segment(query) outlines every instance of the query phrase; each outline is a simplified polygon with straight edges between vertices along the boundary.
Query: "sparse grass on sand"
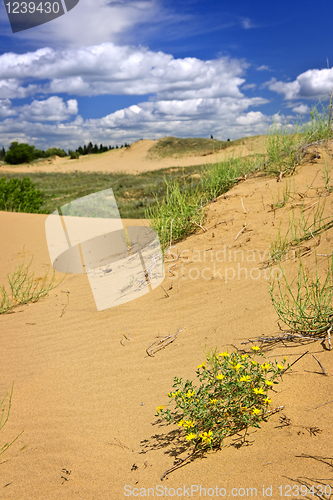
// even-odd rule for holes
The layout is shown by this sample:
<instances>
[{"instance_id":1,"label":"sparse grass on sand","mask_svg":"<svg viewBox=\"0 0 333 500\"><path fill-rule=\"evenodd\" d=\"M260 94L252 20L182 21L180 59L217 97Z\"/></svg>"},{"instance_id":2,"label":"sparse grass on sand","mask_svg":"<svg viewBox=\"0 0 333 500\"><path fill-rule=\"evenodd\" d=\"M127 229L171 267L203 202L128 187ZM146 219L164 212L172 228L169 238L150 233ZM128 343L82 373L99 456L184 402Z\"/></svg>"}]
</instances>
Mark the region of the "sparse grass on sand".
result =
<instances>
[{"instance_id":1,"label":"sparse grass on sand","mask_svg":"<svg viewBox=\"0 0 333 500\"><path fill-rule=\"evenodd\" d=\"M0 403L0 432L8 421L11 407L12 397L14 384L13 383L12 388L10 394L6 393L6 394ZM1 446L0 444L0 455L2 455L18 438L23 432L23 431L10 442L3 445Z\"/></svg>"},{"instance_id":2,"label":"sparse grass on sand","mask_svg":"<svg viewBox=\"0 0 333 500\"><path fill-rule=\"evenodd\" d=\"M34 273L29 271L33 258L28 265L24 265L24 252L22 253L21 262L16 267L12 275L8 274L7 277L10 291L8 292L5 285L0 286L0 314L6 313L12 310L16 306L28 303L29 302L36 302L41 298L47 295L48 292L58 286L61 282L55 284L55 271L53 271L53 275L49 281L48 272L46 272L43 278L34 279Z\"/></svg>"},{"instance_id":3,"label":"sparse grass on sand","mask_svg":"<svg viewBox=\"0 0 333 500\"><path fill-rule=\"evenodd\" d=\"M296 276L287 275L285 269L280 265L281 278L278 280L272 279L270 283L270 292L273 305L280 320L297 336L310 339L322 338L328 335L330 349L330 331L332 328L331 324L333 319L333 255L327 266L326 276L321 276L319 271L317 257L315 255L315 271L313 275L305 268L302 258L299 258L298 270Z\"/></svg>"},{"instance_id":4,"label":"sparse grass on sand","mask_svg":"<svg viewBox=\"0 0 333 500\"><path fill-rule=\"evenodd\" d=\"M237 146L243 143L244 139L240 139L233 141L221 141L213 139L193 138L187 138L165 137L157 142L149 151L149 157L154 158L179 157L195 155L208 155L219 152L219 151Z\"/></svg>"}]
</instances>

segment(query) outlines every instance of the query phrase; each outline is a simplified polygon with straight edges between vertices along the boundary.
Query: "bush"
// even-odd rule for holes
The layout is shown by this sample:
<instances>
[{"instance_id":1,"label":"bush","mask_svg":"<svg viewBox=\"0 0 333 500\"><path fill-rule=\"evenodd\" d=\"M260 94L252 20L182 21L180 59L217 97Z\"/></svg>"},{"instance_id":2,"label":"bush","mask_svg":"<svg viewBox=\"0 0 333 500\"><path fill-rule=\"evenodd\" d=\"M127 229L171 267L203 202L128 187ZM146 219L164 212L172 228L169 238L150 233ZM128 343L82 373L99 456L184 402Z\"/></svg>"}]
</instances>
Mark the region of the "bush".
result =
<instances>
[{"instance_id":1,"label":"bush","mask_svg":"<svg viewBox=\"0 0 333 500\"><path fill-rule=\"evenodd\" d=\"M49 148L45 153L45 157L56 156L63 157L67 156L67 154L64 150L60 148L55 148L55 147L53 148Z\"/></svg>"},{"instance_id":2,"label":"bush","mask_svg":"<svg viewBox=\"0 0 333 500\"><path fill-rule=\"evenodd\" d=\"M156 416L162 417L170 423L176 423L184 432L184 439L193 445L192 453L185 460L191 457L198 452L221 446L224 439L250 427L260 427L259 422L267 420L274 410L268 410L271 400L267 393L289 367L284 365L286 357L281 365L277 362L263 363L253 359L251 355L245 354L223 352L218 355L215 349L207 357L207 361L198 366L196 373L201 384L198 388L189 380L185 381L176 377L174 379L174 390L168 394L171 404L175 407L172 412L164 406L158 407ZM253 352L260 356L264 357L258 346L252 346ZM173 469L167 471L163 477Z\"/></svg>"},{"instance_id":3,"label":"bush","mask_svg":"<svg viewBox=\"0 0 333 500\"><path fill-rule=\"evenodd\" d=\"M69 150L70 159L79 159L80 154L78 153L80 152L75 152L71 150Z\"/></svg>"},{"instance_id":4,"label":"bush","mask_svg":"<svg viewBox=\"0 0 333 500\"><path fill-rule=\"evenodd\" d=\"M24 178L21 180L14 178L7 181L5 178L0 178L0 210L9 211L13 211L29 213L39 213L39 210L43 202L42 193L41 191L37 190L35 184L29 180L31 178Z\"/></svg>"},{"instance_id":5,"label":"bush","mask_svg":"<svg viewBox=\"0 0 333 500\"><path fill-rule=\"evenodd\" d=\"M16 142L12 142L10 147L5 156L5 162L12 164L18 164L32 161L36 158L35 151L35 147L25 143L19 144Z\"/></svg>"}]
</instances>

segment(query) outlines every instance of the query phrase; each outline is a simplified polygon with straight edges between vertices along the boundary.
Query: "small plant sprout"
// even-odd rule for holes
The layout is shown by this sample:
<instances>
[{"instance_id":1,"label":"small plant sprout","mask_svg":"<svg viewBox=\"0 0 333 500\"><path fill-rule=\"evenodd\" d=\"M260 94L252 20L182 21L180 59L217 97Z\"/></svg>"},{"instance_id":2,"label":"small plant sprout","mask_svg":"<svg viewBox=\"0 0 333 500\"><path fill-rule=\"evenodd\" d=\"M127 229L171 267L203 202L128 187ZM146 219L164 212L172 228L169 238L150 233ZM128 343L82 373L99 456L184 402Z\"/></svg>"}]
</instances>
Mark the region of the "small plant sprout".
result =
<instances>
[{"instance_id":1,"label":"small plant sprout","mask_svg":"<svg viewBox=\"0 0 333 500\"><path fill-rule=\"evenodd\" d=\"M181 463L198 453L222 446L224 439L250 427L259 427L260 421L266 421L275 410L269 410L270 398L269 393L274 385L278 383L283 373L289 368L289 364L285 365L286 358L280 364L276 361L268 363L258 361L265 356L257 345L253 345L251 354L242 354L228 351L219 353L215 350L207 355L207 360L198 366L196 372L201 385L195 386L191 380L185 380L175 377L172 391L168 394L169 400L168 406L172 406L172 411L166 406L158 406L156 416L162 417L170 424L176 424L182 429L185 441L189 442L193 448L191 453ZM167 470L163 477L176 467Z\"/></svg>"}]
</instances>

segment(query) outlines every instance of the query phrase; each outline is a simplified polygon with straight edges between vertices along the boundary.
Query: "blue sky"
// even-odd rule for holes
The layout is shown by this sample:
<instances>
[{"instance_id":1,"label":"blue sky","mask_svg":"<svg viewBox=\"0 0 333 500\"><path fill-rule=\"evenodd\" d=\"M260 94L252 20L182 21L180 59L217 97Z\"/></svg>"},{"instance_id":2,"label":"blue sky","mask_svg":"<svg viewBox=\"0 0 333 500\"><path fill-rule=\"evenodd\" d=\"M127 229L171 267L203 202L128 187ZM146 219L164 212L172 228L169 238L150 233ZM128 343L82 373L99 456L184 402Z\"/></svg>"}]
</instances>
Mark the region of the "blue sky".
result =
<instances>
[{"instance_id":1,"label":"blue sky","mask_svg":"<svg viewBox=\"0 0 333 500\"><path fill-rule=\"evenodd\" d=\"M54 146L72 150L88 142L107 145L130 143L142 138L153 139L171 135L181 137L211 137L224 140L265 133L275 119L285 122L301 116L304 122L308 120L312 106L327 97L333 86L332 2L289 1L169 0L80 0L77 6L61 17L43 25L13 34L8 19L4 4L0 4L0 146L8 147L12 141L27 142L43 149Z\"/></svg>"}]
</instances>

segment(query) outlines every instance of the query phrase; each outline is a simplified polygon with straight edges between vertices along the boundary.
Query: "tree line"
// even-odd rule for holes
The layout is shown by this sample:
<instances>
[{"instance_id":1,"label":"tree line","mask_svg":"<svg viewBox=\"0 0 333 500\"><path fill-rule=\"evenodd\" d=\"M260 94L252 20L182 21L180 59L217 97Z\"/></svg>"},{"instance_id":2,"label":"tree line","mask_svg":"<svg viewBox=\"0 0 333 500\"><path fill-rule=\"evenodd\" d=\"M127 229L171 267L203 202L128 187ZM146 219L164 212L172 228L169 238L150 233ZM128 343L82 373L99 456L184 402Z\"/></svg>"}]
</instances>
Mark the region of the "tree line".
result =
<instances>
[{"instance_id":1,"label":"tree line","mask_svg":"<svg viewBox=\"0 0 333 500\"><path fill-rule=\"evenodd\" d=\"M12 142L7 152L3 146L0 150L0 161L4 161L10 164L28 163L34 160L42 158L46 158L57 155L61 157L70 156L71 159L75 159L82 155L95 154L99 154L114 149L118 149L118 144L114 147L110 146L103 146L101 143L98 148L97 144L93 145L90 141L87 147L85 144L83 147L79 146L75 151L69 150L67 154L65 150L58 148L50 148L45 151L36 148L26 143ZM120 148L131 146L125 142L125 144L120 146Z\"/></svg>"}]
</instances>

